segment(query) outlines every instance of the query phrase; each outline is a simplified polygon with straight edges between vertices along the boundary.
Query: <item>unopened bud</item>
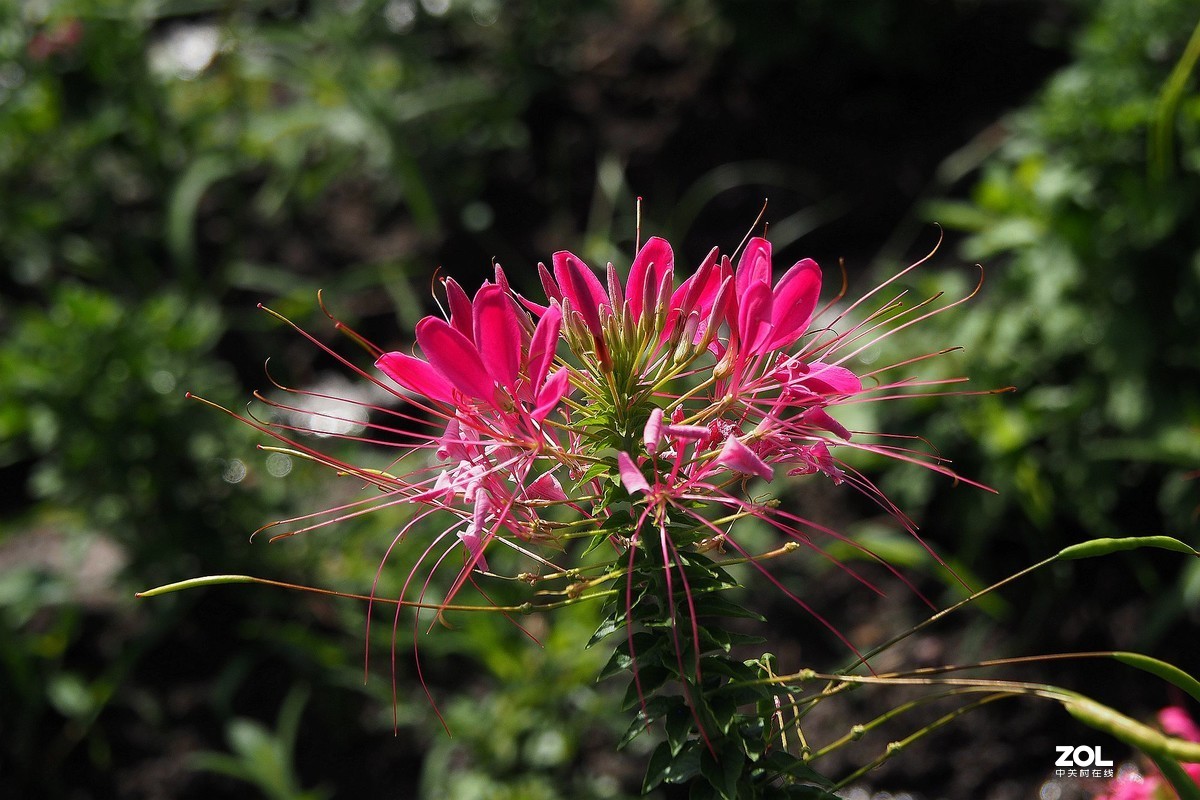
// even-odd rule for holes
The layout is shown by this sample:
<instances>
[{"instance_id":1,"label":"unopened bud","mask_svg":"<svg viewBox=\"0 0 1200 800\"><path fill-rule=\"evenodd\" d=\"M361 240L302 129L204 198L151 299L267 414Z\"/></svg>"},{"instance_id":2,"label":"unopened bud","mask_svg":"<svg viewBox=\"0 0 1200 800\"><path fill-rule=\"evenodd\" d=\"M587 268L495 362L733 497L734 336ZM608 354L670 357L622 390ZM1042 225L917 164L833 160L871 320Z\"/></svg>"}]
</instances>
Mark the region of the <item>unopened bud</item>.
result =
<instances>
[{"instance_id":1,"label":"unopened bud","mask_svg":"<svg viewBox=\"0 0 1200 800\"><path fill-rule=\"evenodd\" d=\"M677 363L682 362L694 352L693 343L696 337L700 322L699 314L693 310L688 316L683 326L677 330L678 340L673 355L673 361Z\"/></svg>"},{"instance_id":2,"label":"unopened bud","mask_svg":"<svg viewBox=\"0 0 1200 800\"><path fill-rule=\"evenodd\" d=\"M615 314L619 317L624 306L624 299L622 286L613 264L610 261L607 265L607 278L609 297Z\"/></svg>"}]
</instances>

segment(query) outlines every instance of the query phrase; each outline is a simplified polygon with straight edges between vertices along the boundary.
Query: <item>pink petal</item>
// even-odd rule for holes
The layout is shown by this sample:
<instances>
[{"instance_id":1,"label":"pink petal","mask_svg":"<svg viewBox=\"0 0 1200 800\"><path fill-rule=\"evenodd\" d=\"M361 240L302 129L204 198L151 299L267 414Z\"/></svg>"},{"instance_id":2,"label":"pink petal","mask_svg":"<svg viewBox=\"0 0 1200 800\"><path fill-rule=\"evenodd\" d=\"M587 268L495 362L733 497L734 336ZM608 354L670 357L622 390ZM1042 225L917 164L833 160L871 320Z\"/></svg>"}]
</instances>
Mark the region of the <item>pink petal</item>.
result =
<instances>
[{"instance_id":1,"label":"pink petal","mask_svg":"<svg viewBox=\"0 0 1200 800\"><path fill-rule=\"evenodd\" d=\"M659 237L651 237L641 248L635 257L631 267L625 290L626 303L634 322L640 321L644 310L644 301L648 285L656 291L661 285L665 275L673 273L673 252L669 242Z\"/></svg>"},{"instance_id":2,"label":"pink petal","mask_svg":"<svg viewBox=\"0 0 1200 800\"><path fill-rule=\"evenodd\" d=\"M511 288L506 276L500 264L497 261L494 265L494 275L496 284L501 287L506 294L510 293Z\"/></svg>"},{"instance_id":3,"label":"pink petal","mask_svg":"<svg viewBox=\"0 0 1200 800\"><path fill-rule=\"evenodd\" d=\"M473 310L471 302L465 292L453 278L448 278L443 282L447 293L447 299L451 313L450 322L453 327L469 339L473 339Z\"/></svg>"},{"instance_id":4,"label":"pink petal","mask_svg":"<svg viewBox=\"0 0 1200 800\"><path fill-rule=\"evenodd\" d=\"M467 444L462 437L460 425L457 417L453 417L449 421L443 434L438 440L438 448L436 452L438 459L456 461L468 461L473 458L473 454L468 448Z\"/></svg>"},{"instance_id":5,"label":"pink petal","mask_svg":"<svg viewBox=\"0 0 1200 800\"><path fill-rule=\"evenodd\" d=\"M484 365L494 380L512 391L515 387L520 365L522 329L510 299L501 287L493 284L485 286L476 294L474 309L474 338Z\"/></svg>"},{"instance_id":6,"label":"pink petal","mask_svg":"<svg viewBox=\"0 0 1200 800\"><path fill-rule=\"evenodd\" d=\"M488 565L483 553L485 543L483 532L486 526L486 516L490 513L492 506L488 492L479 492L476 498L472 520L467 531L458 533L460 539L468 549L470 561L476 571L488 571Z\"/></svg>"},{"instance_id":7,"label":"pink petal","mask_svg":"<svg viewBox=\"0 0 1200 800\"><path fill-rule=\"evenodd\" d=\"M576 256L567 251L560 251L553 254L554 276L563 294L570 302L573 309L581 314L589 330L597 337L602 336L599 312L601 306L610 305L609 300L602 284L595 274Z\"/></svg>"},{"instance_id":8,"label":"pink petal","mask_svg":"<svg viewBox=\"0 0 1200 800\"><path fill-rule=\"evenodd\" d=\"M727 439L721 452L715 460L714 464L726 467L736 472L753 475L769 480L773 477L773 469L735 436L731 434Z\"/></svg>"},{"instance_id":9,"label":"pink petal","mask_svg":"<svg viewBox=\"0 0 1200 800\"><path fill-rule=\"evenodd\" d=\"M1200 742L1200 729L1184 709L1177 706L1171 706L1161 710L1158 715L1159 722L1164 731L1171 736L1184 739L1193 742Z\"/></svg>"},{"instance_id":10,"label":"pink petal","mask_svg":"<svg viewBox=\"0 0 1200 800\"><path fill-rule=\"evenodd\" d=\"M547 310L548 306L535 303L529 300L522 295L517 295L518 302L532 314L535 318L541 318ZM559 301L552 301L551 305L555 305Z\"/></svg>"},{"instance_id":11,"label":"pink petal","mask_svg":"<svg viewBox=\"0 0 1200 800\"><path fill-rule=\"evenodd\" d=\"M672 308L678 309L685 314L695 309L704 314L703 298L714 294L721 281L721 277L716 270L718 254L718 249L714 247L709 253L693 275L686 279L674 292L671 299Z\"/></svg>"},{"instance_id":12,"label":"pink petal","mask_svg":"<svg viewBox=\"0 0 1200 800\"><path fill-rule=\"evenodd\" d=\"M771 263L771 243L764 238L756 237L750 239L740 258L735 272L737 293L742 297L752 283L771 283L772 272Z\"/></svg>"},{"instance_id":13,"label":"pink petal","mask_svg":"<svg viewBox=\"0 0 1200 800\"><path fill-rule=\"evenodd\" d=\"M568 497L557 478L549 470L530 483L526 489L526 495L529 499L562 502L568 501Z\"/></svg>"},{"instance_id":14,"label":"pink petal","mask_svg":"<svg viewBox=\"0 0 1200 800\"><path fill-rule=\"evenodd\" d=\"M376 368L408 390L433 400L448 403L453 401L452 384L427 362L401 352L388 352L380 356L375 363Z\"/></svg>"},{"instance_id":15,"label":"pink petal","mask_svg":"<svg viewBox=\"0 0 1200 800\"><path fill-rule=\"evenodd\" d=\"M804 413L803 418L805 423L813 427L831 432L843 439L848 440L851 438L851 432L838 422L832 417L822 408L813 408Z\"/></svg>"},{"instance_id":16,"label":"pink petal","mask_svg":"<svg viewBox=\"0 0 1200 800\"><path fill-rule=\"evenodd\" d=\"M674 439L686 441L703 441L711 437L711 431L707 426L678 424L673 424L666 426L665 431L666 435Z\"/></svg>"},{"instance_id":17,"label":"pink petal","mask_svg":"<svg viewBox=\"0 0 1200 800\"><path fill-rule=\"evenodd\" d=\"M841 366L826 364L819 362L813 362L808 365L808 372L795 382L815 392L823 394L854 394L862 390L862 381L851 371Z\"/></svg>"},{"instance_id":18,"label":"pink petal","mask_svg":"<svg viewBox=\"0 0 1200 800\"><path fill-rule=\"evenodd\" d=\"M821 286L821 270L813 259L804 259L792 267L780 280L775 288L772 315L774 330L768 349L790 346L806 331L817 303Z\"/></svg>"},{"instance_id":19,"label":"pink petal","mask_svg":"<svg viewBox=\"0 0 1200 800\"><path fill-rule=\"evenodd\" d=\"M439 318L427 316L416 325L417 340L429 361L448 381L465 394L492 403L495 390L491 377L485 368L475 347L464 335Z\"/></svg>"},{"instance_id":20,"label":"pink petal","mask_svg":"<svg viewBox=\"0 0 1200 800\"><path fill-rule=\"evenodd\" d=\"M548 300L556 300L562 302L563 294L559 286L551 275L544 264L539 262L538 267L539 276Z\"/></svg>"},{"instance_id":21,"label":"pink petal","mask_svg":"<svg viewBox=\"0 0 1200 800\"><path fill-rule=\"evenodd\" d=\"M531 386L534 392L540 390L554 358L562 323L562 311L555 305L545 311L536 327L531 340L527 368Z\"/></svg>"},{"instance_id":22,"label":"pink petal","mask_svg":"<svg viewBox=\"0 0 1200 800\"><path fill-rule=\"evenodd\" d=\"M620 478L627 492L632 495L637 492L649 493L650 487L644 476L628 454L622 451L618 453L618 465Z\"/></svg>"},{"instance_id":23,"label":"pink petal","mask_svg":"<svg viewBox=\"0 0 1200 800\"><path fill-rule=\"evenodd\" d=\"M747 356L757 355L763 352L772 332L770 317L772 294L769 284L758 282L747 285L745 290L740 292L737 325L741 352Z\"/></svg>"},{"instance_id":24,"label":"pink petal","mask_svg":"<svg viewBox=\"0 0 1200 800\"><path fill-rule=\"evenodd\" d=\"M661 440L663 431L663 409L655 407L651 412L644 429L643 442L648 453L653 454L657 452L659 444Z\"/></svg>"},{"instance_id":25,"label":"pink petal","mask_svg":"<svg viewBox=\"0 0 1200 800\"><path fill-rule=\"evenodd\" d=\"M562 367L547 380L536 396L536 406L531 415L540 424L556 407L569 390L569 371L568 367Z\"/></svg>"}]
</instances>

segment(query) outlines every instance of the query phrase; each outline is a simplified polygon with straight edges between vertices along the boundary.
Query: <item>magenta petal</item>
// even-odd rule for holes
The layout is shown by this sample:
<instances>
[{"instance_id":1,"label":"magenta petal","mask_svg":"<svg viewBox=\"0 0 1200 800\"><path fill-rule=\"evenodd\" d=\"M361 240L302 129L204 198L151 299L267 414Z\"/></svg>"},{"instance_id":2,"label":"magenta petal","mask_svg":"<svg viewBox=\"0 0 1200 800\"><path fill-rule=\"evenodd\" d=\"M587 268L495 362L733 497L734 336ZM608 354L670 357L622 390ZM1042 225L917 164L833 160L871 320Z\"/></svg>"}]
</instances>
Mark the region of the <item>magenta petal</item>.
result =
<instances>
[{"instance_id":1,"label":"magenta petal","mask_svg":"<svg viewBox=\"0 0 1200 800\"><path fill-rule=\"evenodd\" d=\"M531 415L540 424L556 407L569 390L569 371L568 367L562 367L551 376L537 393L535 398L536 406Z\"/></svg>"},{"instance_id":2,"label":"magenta petal","mask_svg":"<svg viewBox=\"0 0 1200 800\"><path fill-rule=\"evenodd\" d=\"M451 314L450 323L453 327L469 339L473 340L473 310L471 302L465 292L453 278L448 278L443 282L447 295L447 299Z\"/></svg>"},{"instance_id":3,"label":"magenta petal","mask_svg":"<svg viewBox=\"0 0 1200 800\"><path fill-rule=\"evenodd\" d=\"M748 447L731 434L727 439L721 452L715 460L715 464L726 467L736 472L757 476L769 481L773 476L773 469Z\"/></svg>"},{"instance_id":4,"label":"magenta petal","mask_svg":"<svg viewBox=\"0 0 1200 800\"><path fill-rule=\"evenodd\" d=\"M663 409L656 407L651 412L644 428L643 443L648 453L652 454L656 453L663 434Z\"/></svg>"},{"instance_id":5,"label":"magenta petal","mask_svg":"<svg viewBox=\"0 0 1200 800\"><path fill-rule=\"evenodd\" d=\"M819 362L813 362L808 365L808 372L802 376L795 382L812 391L823 394L854 394L862 391L862 381L851 371L841 366L826 364Z\"/></svg>"},{"instance_id":6,"label":"magenta petal","mask_svg":"<svg viewBox=\"0 0 1200 800\"><path fill-rule=\"evenodd\" d=\"M458 533L460 539L468 549L470 561L476 570L483 571L488 571L488 566L484 555L486 519L492 508L490 497L487 492L479 492L474 507L472 519L467 531Z\"/></svg>"},{"instance_id":7,"label":"magenta petal","mask_svg":"<svg viewBox=\"0 0 1200 800\"><path fill-rule=\"evenodd\" d=\"M558 480L549 470L540 476L528 485L525 493L528 498L535 500L541 500L559 502L565 502L569 499Z\"/></svg>"},{"instance_id":8,"label":"magenta petal","mask_svg":"<svg viewBox=\"0 0 1200 800\"><path fill-rule=\"evenodd\" d=\"M736 288L739 295L743 295L748 287L753 283L763 282L770 285L772 276L771 259L772 250L770 242L764 238L756 237L750 239L738 262L735 272L736 280Z\"/></svg>"},{"instance_id":9,"label":"magenta petal","mask_svg":"<svg viewBox=\"0 0 1200 800\"><path fill-rule=\"evenodd\" d=\"M804 422L813 427L831 432L843 439L847 440L851 439L851 432L838 422L823 409L818 407L806 411L803 416Z\"/></svg>"},{"instance_id":10,"label":"magenta petal","mask_svg":"<svg viewBox=\"0 0 1200 800\"><path fill-rule=\"evenodd\" d=\"M553 256L554 277L565 297L570 300L571 307L581 314L589 330L597 337L602 336L599 312L601 306L609 305L609 299L603 285L594 273L575 255L567 251L557 251Z\"/></svg>"},{"instance_id":11,"label":"magenta petal","mask_svg":"<svg viewBox=\"0 0 1200 800\"><path fill-rule=\"evenodd\" d=\"M737 325L738 329L741 352L748 356L758 355L765 350L772 331L770 316L772 294L769 284L755 281L740 293Z\"/></svg>"},{"instance_id":12,"label":"magenta petal","mask_svg":"<svg viewBox=\"0 0 1200 800\"><path fill-rule=\"evenodd\" d=\"M499 285L487 285L476 294L474 306L474 337L480 355L486 368L494 380L511 391L515 388L520 366L522 329L511 300Z\"/></svg>"},{"instance_id":13,"label":"magenta petal","mask_svg":"<svg viewBox=\"0 0 1200 800\"><path fill-rule=\"evenodd\" d=\"M429 363L451 383L465 394L491 403L494 397L494 387L492 379L485 368L475 347L466 337L441 319L427 316L416 325L417 340Z\"/></svg>"},{"instance_id":14,"label":"magenta petal","mask_svg":"<svg viewBox=\"0 0 1200 800\"><path fill-rule=\"evenodd\" d=\"M776 285L772 310L772 323L775 330L767 349L774 349L792 344L806 331L819 297L822 277L819 266L811 259L804 259L792 267Z\"/></svg>"},{"instance_id":15,"label":"magenta petal","mask_svg":"<svg viewBox=\"0 0 1200 800\"><path fill-rule=\"evenodd\" d=\"M532 389L535 393L540 389L554 358L562 321L562 312L556 305L545 310L532 335L528 359L528 374Z\"/></svg>"},{"instance_id":16,"label":"magenta petal","mask_svg":"<svg viewBox=\"0 0 1200 800\"><path fill-rule=\"evenodd\" d=\"M660 237L651 237L642 247L636 255L630 270L625 292L626 302L634 322L640 321L644 308L644 300L647 282L655 289L661 286L665 275L673 273L673 251L668 242Z\"/></svg>"},{"instance_id":17,"label":"magenta petal","mask_svg":"<svg viewBox=\"0 0 1200 800\"><path fill-rule=\"evenodd\" d=\"M424 361L401 352L388 352L380 356L374 364L379 370L403 387L417 394L439 402L453 402L452 385L432 366Z\"/></svg>"},{"instance_id":18,"label":"magenta petal","mask_svg":"<svg viewBox=\"0 0 1200 800\"><path fill-rule=\"evenodd\" d=\"M711 431L707 426L680 424L671 424L666 426L665 433L668 437L679 440L686 441L703 441L707 439L711 436Z\"/></svg>"},{"instance_id":19,"label":"magenta petal","mask_svg":"<svg viewBox=\"0 0 1200 800\"><path fill-rule=\"evenodd\" d=\"M548 300L556 300L562 302L563 294L560 288L544 264L539 262L538 267L539 276Z\"/></svg>"},{"instance_id":20,"label":"magenta petal","mask_svg":"<svg viewBox=\"0 0 1200 800\"><path fill-rule=\"evenodd\" d=\"M518 293L517 298L518 302L536 318L541 318L546 312L549 306L539 304L531 301ZM555 304L559 301L552 301L551 305Z\"/></svg>"},{"instance_id":21,"label":"magenta petal","mask_svg":"<svg viewBox=\"0 0 1200 800\"><path fill-rule=\"evenodd\" d=\"M1178 706L1170 706L1159 711L1158 718L1159 722L1164 731L1171 736L1193 742L1200 742L1200 729L1188 714L1186 710Z\"/></svg>"},{"instance_id":22,"label":"magenta petal","mask_svg":"<svg viewBox=\"0 0 1200 800\"><path fill-rule=\"evenodd\" d=\"M501 287L506 294L510 293L511 288L506 276L500 264L497 261L494 265L494 275L496 284Z\"/></svg>"},{"instance_id":23,"label":"magenta petal","mask_svg":"<svg viewBox=\"0 0 1200 800\"><path fill-rule=\"evenodd\" d=\"M644 476L628 454L622 451L618 453L618 465L620 478L627 492L632 495L637 492L649 493L650 487Z\"/></svg>"}]
</instances>

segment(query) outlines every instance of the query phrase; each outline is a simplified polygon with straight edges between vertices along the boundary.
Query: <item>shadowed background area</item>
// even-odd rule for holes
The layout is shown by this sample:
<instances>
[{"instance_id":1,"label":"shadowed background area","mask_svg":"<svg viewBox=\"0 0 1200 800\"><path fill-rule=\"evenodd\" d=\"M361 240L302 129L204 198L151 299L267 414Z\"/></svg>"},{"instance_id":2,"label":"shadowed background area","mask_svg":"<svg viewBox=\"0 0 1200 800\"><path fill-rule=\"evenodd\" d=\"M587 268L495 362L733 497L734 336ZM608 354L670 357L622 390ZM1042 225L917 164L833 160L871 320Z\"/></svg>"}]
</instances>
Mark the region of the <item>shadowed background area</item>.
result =
<instances>
[{"instance_id":1,"label":"shadowed background area","mask_svg":"<svg viewBox=\"0 0 1200 800\"><path fill-rule=\"evenodd\" d=\"M670 238L682 271L715 245L731 252L765 208L779 269L806 255L820 261L832 288L841 259L854 293L943 243L931 266L910 281L916 294L967 295L985 265L985 289L971 304L910 331L895 357L962 345L940 368L1016 394L889 403L863 425L923 435L996 497L911 469L862 464L967 583L981 587L1083 538L1168 533L1196 544L1200 457L1200 104L1191 36L1200 18L1191 0L854 0L647 0L505 3L498 0L340 0L336 2L33 0L0 10L0 672L0 795L57 798L341 797L612 798L637 795L646 749L614 750L624 728L617 687L592 682L607 654L580 650L599 620L596 608L531 619L542 648L493 615L467 615L425 638L426 675L455 738L447 738L401 646L394 707L388 655L392 612L377 614L365 684L362 606L260 587L221 587L136 602L132 592L201 574L242 573L365 592L405 511L364 517L272 545L248 535L269 521L344 503L359 487L282 453L259 452L256 431L184 397L189 390L237 411L270 378L318 392L378 402L353 374L259 309L261 301L363 366L371 358L335 332L315 300L384 348L410 348L414 322L436 309L430 289L438 268L472 290L498 260L518 287L537 295L536 264L560 248L626 268L635 242L635 198L643 197L642 232ZM1195 671L1200 568L1171 555L1138 552L1052 571L916 640L897 656L921 664L1065 650L1136 648ZM1094 787L1052 781L1055 744L1102 742L1053 708L1015 706L974 716L872 775L856 799L884 789L921 798L1083 797ZM886 554L940 604L961 598L961 587L861 496L810 479L786 494L807 513ZM777 570L855 641L876 642L922 618L923 606L880 571L881 600L834 571L799 559ZM770 647L790 668L839 666L846 652L784 597L753 589L772 624ZM1176 699L1154 682L1067 663L1019 673L1085 689L1141 719ZM871 715L867 701L826 725L833 731ZM387 460L331 436L347 458ZM364 420L340 420L331 434L356 435Z\"/></svg>"}]
</instances>

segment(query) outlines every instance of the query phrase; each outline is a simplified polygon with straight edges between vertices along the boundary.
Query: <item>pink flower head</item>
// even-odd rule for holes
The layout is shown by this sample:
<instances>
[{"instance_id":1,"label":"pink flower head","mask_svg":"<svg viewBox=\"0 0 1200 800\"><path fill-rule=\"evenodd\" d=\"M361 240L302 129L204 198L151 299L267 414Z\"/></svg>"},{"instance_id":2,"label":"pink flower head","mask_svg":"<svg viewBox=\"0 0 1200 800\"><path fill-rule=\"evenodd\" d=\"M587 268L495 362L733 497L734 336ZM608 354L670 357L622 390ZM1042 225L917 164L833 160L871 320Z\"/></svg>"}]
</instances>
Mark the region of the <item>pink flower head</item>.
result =
<instances>
[{"instance_id":1,"label":"pink flower head","mask_svg":"<svg viewBox=\"0 0 1200 800\"><path fill-rule=\"evenodd\" d=\"M345 437L378 445L390 458L369 468L355 466L321 451L287 415L298 408L289 401L269 400L284 420L246 421L285 443L289 450L359 480L367 494L331 510L285 521L290 536L389 507L410 515L395 533L379 571L406 546L408 573L396 601L442 612L466 585L489 597L479 582L501 578L515 557L531 562L535 570L507 576L527 583L574 579L575 540L610 542L617 562L631 563L639 548L653 548L670 581L684 551L730 551L824 623L819 613L772 576L739 539L737 521L752 516L775 529L790 547L806 547L826 556L815 540L840 535L764 496L785 476L815 476L865 492L910 532L914 527L846 457L857 452L888 456L958 478L938 456L920 447L922 440L849 429L844 406L919 394L944 382L887 377L936 353L865 372L854 364L860 352L942 308L913 314L892 303L856 322L845 322L864 300L830 320L817 310L822 278L815 261L803 258L774 281L771 246L765 238L751 238L737 261L713 248L693 275L676 285L674 252L665 240L653 236L637 251L623 284L611 264L602 281L577 255L561 250L538 270L547 299L544 305L517 296L500 270L471 297L452 278L443 281L449 317L427 316L416 325L414 351L383 351L337 323L372 352L380 378L342 359L342 363L389 396L387 401L347 398L341 402L370 416L362 430ZM426 597L442 564L456 564L464 558L436 603ZM338 399L279 386L296 398ZM532 595L538 603L556 592L542 587ZM426 531L426 519L443 520Z\"/></svg>"}]
</instances>

